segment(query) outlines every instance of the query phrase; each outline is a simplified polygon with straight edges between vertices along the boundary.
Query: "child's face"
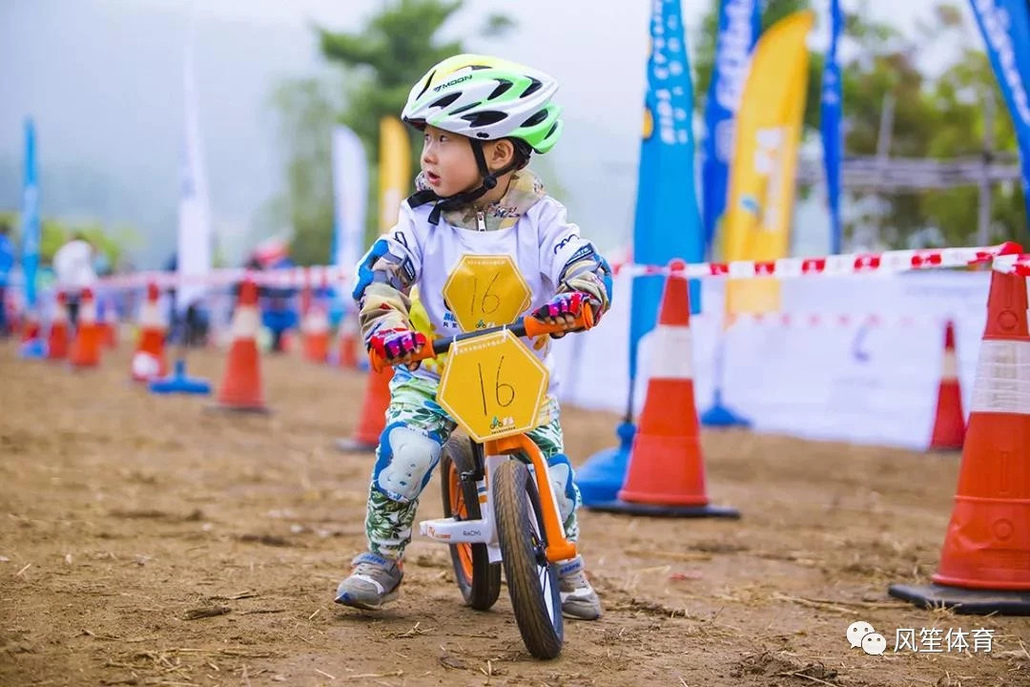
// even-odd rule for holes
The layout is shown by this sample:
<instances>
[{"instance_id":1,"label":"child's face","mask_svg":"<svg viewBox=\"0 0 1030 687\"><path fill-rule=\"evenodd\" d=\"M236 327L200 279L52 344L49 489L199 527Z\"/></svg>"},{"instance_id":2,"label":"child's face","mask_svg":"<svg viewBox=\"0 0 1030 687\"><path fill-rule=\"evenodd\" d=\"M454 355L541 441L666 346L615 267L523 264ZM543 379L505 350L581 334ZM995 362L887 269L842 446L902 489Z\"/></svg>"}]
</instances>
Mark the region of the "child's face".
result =
<instances>
[{"instance_id":1,"label":"child's face","mask_svg":"<svg viewBox=\"0 0 1030 687\"><path fill-rule=\"evenodd\" d=\"M475 188L482 181L480 176L470 141L464 136L453 134L431 126L426 126L424 133L424 141L420 164L426 180L432 189L438 196L447 197Z\"/></svg>"}]
</instances>

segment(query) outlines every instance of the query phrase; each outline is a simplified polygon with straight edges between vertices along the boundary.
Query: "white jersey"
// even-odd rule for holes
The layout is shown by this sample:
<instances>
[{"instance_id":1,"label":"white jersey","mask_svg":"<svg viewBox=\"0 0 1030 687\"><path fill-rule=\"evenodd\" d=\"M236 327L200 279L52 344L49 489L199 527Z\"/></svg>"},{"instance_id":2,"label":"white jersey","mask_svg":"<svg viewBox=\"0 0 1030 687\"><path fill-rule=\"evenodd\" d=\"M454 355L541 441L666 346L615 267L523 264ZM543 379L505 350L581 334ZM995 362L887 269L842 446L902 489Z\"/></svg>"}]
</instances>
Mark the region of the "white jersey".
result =
<instances>
[{"instance_id":1,"label":"white jersey","mask_svg":"<svg viewBox=\"0 0 1030 687\"><path fill-rule=\"evenodd\" d=\"M435 338L445 337L480 328L511 323L518 316L546 304L555 294L565 266L592 249L591 244L580 236L579 226L568 221L565 206L545 195L510 227L489 231L478 231L455 227L441 217L438 226L429 225L428 218L433 206L425 205L413 209L406 203L402 204L397 225L382 237L390 253L396 257L405 278L419 288L419 298L426 312ZM550 371L549 395L557 395L559 383L550 350L550 339L538 350L531 340L523 339ZM414 375L438 382L438 372L431 366L423 365ZM522 280L510 274L509 262L515 267ZM445 286L454 303L445 303ZM482 256L471 261L463 256Z\"/></svg>"},{"instance_id":2,"label":"white jersey","mask_svg":"<svg viewBox=\"0 0 1030 687\"><path fill-rule=\"evenodd\" d=\"M77 295L84 288L93 286L97 278L92 266L92 258L93 250L88 242L80 240L72 240L60 247L53 257L53 266L58 287L70 294Z\"/></svg>"}]
</instances>

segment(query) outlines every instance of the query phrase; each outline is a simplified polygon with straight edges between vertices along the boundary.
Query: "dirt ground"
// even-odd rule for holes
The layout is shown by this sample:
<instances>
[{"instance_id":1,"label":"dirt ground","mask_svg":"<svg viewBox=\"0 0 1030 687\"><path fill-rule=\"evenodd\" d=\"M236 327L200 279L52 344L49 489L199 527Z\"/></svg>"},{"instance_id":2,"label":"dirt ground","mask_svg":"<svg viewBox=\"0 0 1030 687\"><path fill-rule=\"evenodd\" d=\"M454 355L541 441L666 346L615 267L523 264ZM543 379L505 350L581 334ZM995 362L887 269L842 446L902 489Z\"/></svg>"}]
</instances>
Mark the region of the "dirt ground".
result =
<instances>
[{"instance_id":1,"label":"dirt ground","mask_svg":"<svg viewBox=\"0 0 1030 687\"><path fill-rule=\"evenodd\" d=\"M522 645L505 591L492 612L480 613L462 606L444 547L417 538L410 548L402 596L387 612L366 615L332 604L334 589L363 543L362 518L371 457L338 454L330 443L353 430L365 376L314 366L292 357L263 360L266 397L274 413L264 418L207 413L208 398L153 396L128 382L128 351L109 354L98 371L72 373L62 365L18 360L12 343L0 350L0 685L601 685L844 685L1030 685L1030 618L960 616L921 610L887 597L890 582L925 582L936 569L956 482L959 458L738 433L706 433L703 440L711 498L742 510L742 520L664 520L582 512L582 549L607 611L599 622L567 622L565 652L551 663L532 660ZM991 652L894 652L896 629L982 629L994 631ZM566 409L567 448L576 463L614 442L615 416ZM866 620L888 639L887 653L878 657L848 646L845 630L855 620ZM190 373L220 383L224 356L214 350L192 356ZM436 479L421 502L420 519L441 516Z\"/></svg>"}]
</instances>

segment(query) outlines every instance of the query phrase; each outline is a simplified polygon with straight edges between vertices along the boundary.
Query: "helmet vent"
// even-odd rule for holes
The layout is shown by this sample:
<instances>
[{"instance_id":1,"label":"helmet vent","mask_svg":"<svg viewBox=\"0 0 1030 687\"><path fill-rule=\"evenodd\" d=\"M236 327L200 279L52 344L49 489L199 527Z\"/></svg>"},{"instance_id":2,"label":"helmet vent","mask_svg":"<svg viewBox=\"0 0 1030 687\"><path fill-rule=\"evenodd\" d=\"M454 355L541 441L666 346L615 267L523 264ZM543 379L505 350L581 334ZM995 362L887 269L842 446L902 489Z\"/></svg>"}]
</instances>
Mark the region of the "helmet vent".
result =
<instances>
[{"instance_id":1,"label":"helmet vent","mask_svg":"<svg viewBox=\"0 0 1030 687\"><path fill-rule=\"evenodd\" d=\"M435 75L435 70L427 76L422 89L418 95L416 99L422 97L426 92L428 90L433 78Z\"/></svg>"},{"instance_id":2,"label":"helmet vent","mask_svg":"<svg viewBox=\"0 0 1030 687\"><path fill-rule=\"evenodd\" d=\"M470 122L470 127L474 128L479 127L492 125L505 119L508 115L503 112L495 111L485 111L462 116L462 118Z\"/></svg>"},{"instance_id":3,"label":"helmet vent","mask_svg":"<svg viewBox=\"0 0 1030 687\"><path fill-rule=\"evenodd\" d=\"M522 127L533 127L543 122L547 118L548 114L547 110L539 110L523 122Z\"/></svg>"},{"instance_id":4,"label":"helmet vent","mask_svg":"<svg viewBox=\"0 0 1030 687\"><path fill-rule=\"evenodd\" d=\"M520 97L526 97L530 95L540 89L543 85L541 81L535 78L531 77L532 82L525 90Z\"/></svg>"},{"instance_id":5,"label":"helmet vent","mask_svg":"<svg viewBox=\"0 0 1030 687\"><path fill-rule=\"evenodd\" d=\"M499 80L498 86L495 88L487 98L487 100L492 100L502 95L510 89L513 85L512 81L504 80Z\"/></svg>"},{"instance_id":6,"label":"helmet vent","mask_svg":"<svg viewBox=\"0 0 1030 687\"><path fill-rule=\"evenodd\" d=\"M453 92L455 93L450 93L433 102L429 107L440 108L445 107L451 104L461 96L460 92Z\"/></svg>"}]
</instances>

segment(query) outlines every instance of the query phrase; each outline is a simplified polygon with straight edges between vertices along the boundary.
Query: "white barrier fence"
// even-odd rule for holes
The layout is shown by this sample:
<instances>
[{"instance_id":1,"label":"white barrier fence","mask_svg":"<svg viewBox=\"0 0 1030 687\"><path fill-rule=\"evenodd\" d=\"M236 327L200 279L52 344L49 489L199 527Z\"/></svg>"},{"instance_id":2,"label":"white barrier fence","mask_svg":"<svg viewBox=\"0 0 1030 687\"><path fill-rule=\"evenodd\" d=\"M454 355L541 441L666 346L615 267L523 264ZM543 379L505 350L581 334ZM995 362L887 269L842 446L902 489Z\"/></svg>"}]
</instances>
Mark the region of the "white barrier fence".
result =
<instances>
[{"instance_id":1,"label":"white barrier fence","mask_svg":"<svg viewBox=\"0 0 1030 687\"><path fill-rule=\"evenodd\" d=\"M723 280L702 281L702 316L692 318L695 393L699 412L711 406L717 345L724 336L723 403L753 422L755 430L812 438L925 449L929 445L943 357L945 321L955 321L960 376L967 415L985 318L990 272L926 272L871 278L853 276L818 281L788 280L782 284L782 314L768 319L743 318L722 333ZM624 413L628 391L628 340L631 279L617 278L612 309L592 332L556 341L555 351L564 383L559 394L564 401L588 408ZM638 412L646 390L651 351L647 336L641 341L635 399ZM815 324L811 313L832 313ZM869 321L868 313L876 313L877 320Z\"/></svg>"}]
</instances>

